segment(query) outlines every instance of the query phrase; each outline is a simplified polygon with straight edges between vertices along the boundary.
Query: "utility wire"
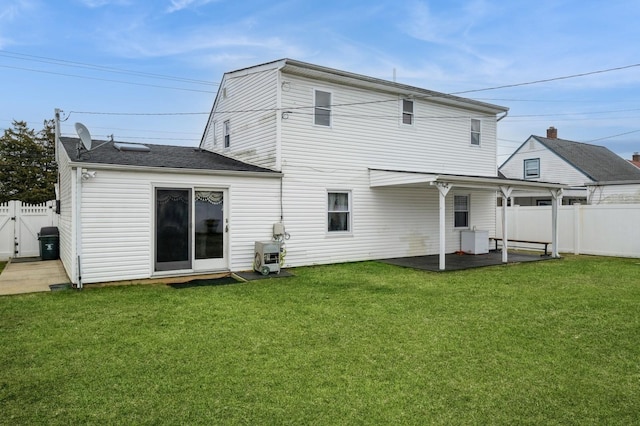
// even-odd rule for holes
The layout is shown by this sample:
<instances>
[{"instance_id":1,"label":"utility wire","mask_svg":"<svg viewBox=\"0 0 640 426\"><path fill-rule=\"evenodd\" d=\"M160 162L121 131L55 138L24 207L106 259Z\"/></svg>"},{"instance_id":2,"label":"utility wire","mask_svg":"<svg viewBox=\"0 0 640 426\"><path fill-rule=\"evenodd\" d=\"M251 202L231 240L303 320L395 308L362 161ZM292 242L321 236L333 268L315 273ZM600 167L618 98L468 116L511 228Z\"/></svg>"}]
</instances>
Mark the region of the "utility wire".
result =
<instances>
[{"instance_id":1,"label":"utility wire","mask_svg":"<svg viewBox=\"0 0 640 426\"><path fill-rule=\"evenodd\" d=\"M621 70L637 67L640 67L640 64L633 64L624 66L594 71L571 75L539 80L528 82L499 86L492 87L480 89L469 90L450 93L452 95L470 93L493 90L523 86L556 81L574 78L587 76Z\"/></svg>"},{"instance_id":2,"label":"utility wire","mask_svg":"<svg viewBox=\"0 0 640 426\"><path fill-rule=\"evenodd\" d=\"M151 87L158 88L178 90L193 92L208 93L213 94L217 93L214 91L210 91L167 86L156 85L143 83L137 83L120 80L108 79L93 77L78 75L48 71L34 69L28 68L4 65L0 65L0 67L4 68L15 69L25 71L71 77L92 80L118 83L139 86Z\"/></svg>"},{"instance_id":3,"label":"utility wire","mask_svg":"<svg viewBox=\"0 0 640 426\"><path fill-rule=\"evenodd\" d=\"M46 63L63 66L78 68L78 67L87 69L104 71L114 73L123 74L160 79L198 84L210 86L218 86L219 83L202 80L178 77L160 74L143 72L106 66L85 63L31 55L8 51L0 49L0 56L27 61Z\"/></svg>"}]
</instances>

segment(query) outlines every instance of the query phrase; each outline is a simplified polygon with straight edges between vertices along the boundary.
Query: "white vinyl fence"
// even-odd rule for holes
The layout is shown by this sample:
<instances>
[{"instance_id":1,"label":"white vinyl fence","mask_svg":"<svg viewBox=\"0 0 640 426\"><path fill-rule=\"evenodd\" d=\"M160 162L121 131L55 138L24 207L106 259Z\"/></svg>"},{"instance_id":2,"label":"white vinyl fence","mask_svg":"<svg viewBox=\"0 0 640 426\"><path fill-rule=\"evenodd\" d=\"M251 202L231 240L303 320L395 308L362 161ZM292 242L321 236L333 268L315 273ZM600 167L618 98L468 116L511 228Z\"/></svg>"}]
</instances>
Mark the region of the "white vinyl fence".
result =
<instances>
[{"instance_id":1,"label":"white vinyl fence","mask_svg":"<svg viewBox=\"0 0 640 426\"><path fill-rule=\"evenodd\" d=\"M558 251L566 253L629 257L640 257L640 204L604 204L602 205L582 205L560 206L558 213ZM507 208L507 226L508 238L515 239L537 241L552 241L552 215L550 206L535 206L529 207L516 206ZM496 230L499 237L501 233L502 207L497 207Z\"/></svg>"},{"instance_id":2,"label":"white vinyl fence","mask_svg":"<svg viewBox=\"0 0 640 426\"><path fill-rule=\"evenodd\" d=\"M58 226L58 216L55 212L55 201L50 201L46 203L36 205L24 204L19 201L10 201L6 203L0 203L0 260L6 260L10 258L29 257L39 256L39 247L38 234L42 227L53 226Z\"/></svg>"}]
</instances>

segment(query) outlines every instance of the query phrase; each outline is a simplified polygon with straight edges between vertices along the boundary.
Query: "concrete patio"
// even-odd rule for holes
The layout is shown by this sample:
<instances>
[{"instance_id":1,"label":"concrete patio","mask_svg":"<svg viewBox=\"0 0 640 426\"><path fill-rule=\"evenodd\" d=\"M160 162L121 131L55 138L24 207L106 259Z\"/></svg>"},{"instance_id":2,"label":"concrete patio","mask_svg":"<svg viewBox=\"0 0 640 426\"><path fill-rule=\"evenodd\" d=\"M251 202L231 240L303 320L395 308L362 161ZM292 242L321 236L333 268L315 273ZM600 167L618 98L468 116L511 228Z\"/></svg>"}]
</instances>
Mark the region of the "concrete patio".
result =
<instances>
[{"instance_id":1,"label":"concrete patio","mask_svg":"<svg viewBox=\"0 0 640 426\"><path fill-rule=\"evenodd\" d=\"M49 260L43 261L38 258L31 258L24 260L11 259L6 265L4 269L0 274L0 295L8 295L39 292L47 292L51 291L51 285L66 284L70 282L60 260Z\"/></svg>"},{"instance_id":2,"label":"concrete patio","mask_svg":"<svg viewBox=\"0 0 640 426\"><path fill-rule=\"evenodd\" d=\"M445 270L441 272L469 269L488 266L503 265L501 251L490 251L489 253L476 255L470 254L447 254L445 257ZM399 266L431 271L439 272L439 255L428 255L424 256L418 256L398 258L391 258L379 260L382 262ZM535 253L512 251L508 251L508 264L526 262L555 259L549 256L545 256Z\"/></svg>"}]
</instances>

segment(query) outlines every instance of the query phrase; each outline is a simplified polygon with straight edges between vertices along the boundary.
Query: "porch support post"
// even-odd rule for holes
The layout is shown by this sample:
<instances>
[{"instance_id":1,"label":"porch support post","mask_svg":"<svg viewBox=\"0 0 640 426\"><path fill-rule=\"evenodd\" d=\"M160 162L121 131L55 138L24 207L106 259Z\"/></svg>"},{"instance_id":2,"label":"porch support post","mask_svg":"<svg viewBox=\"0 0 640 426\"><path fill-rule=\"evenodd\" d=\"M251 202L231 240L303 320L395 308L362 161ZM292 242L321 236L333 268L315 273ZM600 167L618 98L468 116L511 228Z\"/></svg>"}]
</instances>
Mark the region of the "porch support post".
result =
<instances>
[{"instance_id":1,"label":"porch support post","mask_svg":"<svg viewBox=\"0 0 640 426\"><path fill-rule=\"evenodd\" d=\"M552 197L552 257L557 258L559 257L558 244L558 236L559 232L557 223L558 219L558 206L562 203L562 199L563 189L556 189L554 190L550 190Z\"/></svg>"},{"instance_id":2,"label":"porch support post","mask_svg":"<svg viewBox=\"0 0 640 426\"><path fill-rule=\"evenodd\" d=\"M445 270L445 262L446 240L446 228L445 224L446 214L446 197L451 187L449 183L437 182L435 184L438 189L439 193L439 270Z\"/></svg>"},{"instance_id":3,"label":"porch support post","mask_svg":"<svg viewBox=\"0 0 640 426\"><path fill-rule=\"evenodd\" d=\"M507 217L507 202L512 193L513 188L508 186L500 186L500 192L502 196L502 241L503 245L502 250L502 263L508 263L508 233L507 226L508 222Z\"/></svg>"}]
</instances>

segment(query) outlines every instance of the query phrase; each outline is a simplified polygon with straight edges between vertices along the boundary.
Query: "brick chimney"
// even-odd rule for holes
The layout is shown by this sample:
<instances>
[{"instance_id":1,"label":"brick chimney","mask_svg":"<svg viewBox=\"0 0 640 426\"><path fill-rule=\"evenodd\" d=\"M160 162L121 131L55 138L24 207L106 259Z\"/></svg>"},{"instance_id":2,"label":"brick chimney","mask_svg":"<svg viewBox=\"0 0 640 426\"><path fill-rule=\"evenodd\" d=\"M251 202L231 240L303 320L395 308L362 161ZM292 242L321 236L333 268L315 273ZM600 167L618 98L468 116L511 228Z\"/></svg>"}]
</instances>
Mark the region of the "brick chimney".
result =
<instances>
[{"instance_id":1,"label":"brick chimney","mask_svg":"<svg viewBox=\"0 0 640 426\"><path fill-rule=\"evenodd\" d=\"M557 139L557 129L554 127L552 126L547 129L547 138L550 139Z\"/></svg>"},{"instance_id":2,"label":"brick chimney","mask_svg":"<svg viewBox=\"0 0 640 426\"><path fill-rule=\"evenodd\" d=\"M632 161L640 163L640 153L638 152L634 152L634 154L632 156Z\"/></svg>"}]
</instances>

